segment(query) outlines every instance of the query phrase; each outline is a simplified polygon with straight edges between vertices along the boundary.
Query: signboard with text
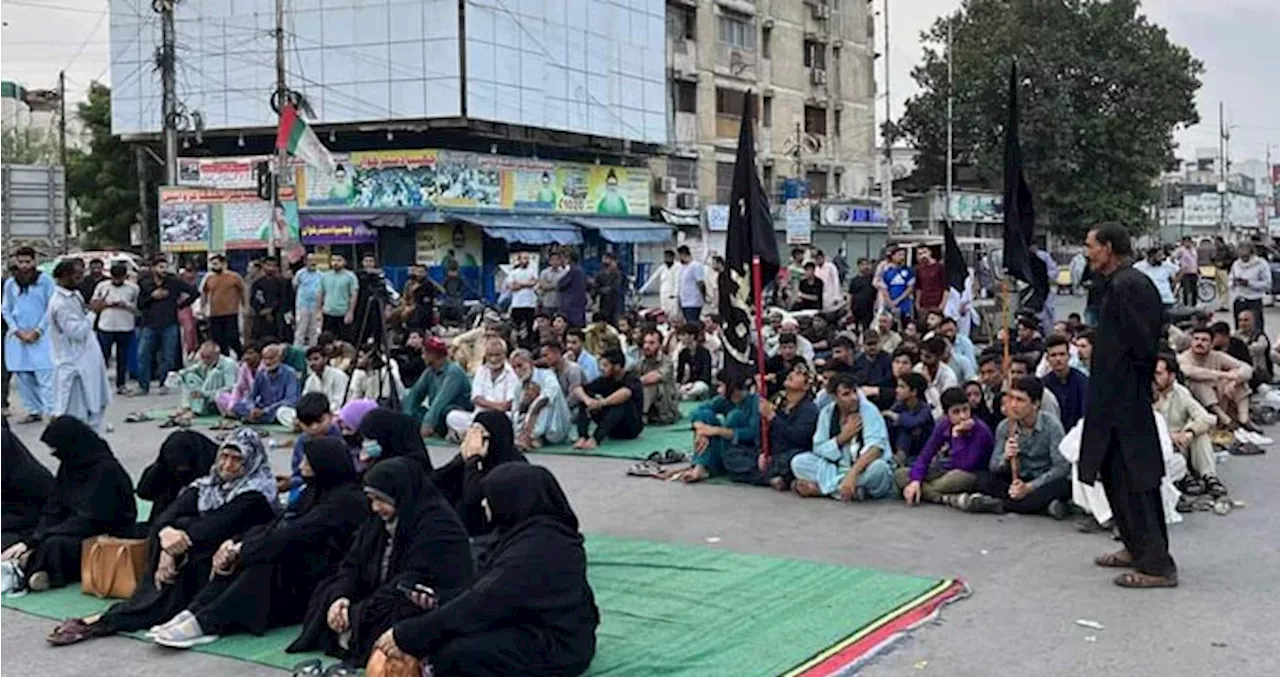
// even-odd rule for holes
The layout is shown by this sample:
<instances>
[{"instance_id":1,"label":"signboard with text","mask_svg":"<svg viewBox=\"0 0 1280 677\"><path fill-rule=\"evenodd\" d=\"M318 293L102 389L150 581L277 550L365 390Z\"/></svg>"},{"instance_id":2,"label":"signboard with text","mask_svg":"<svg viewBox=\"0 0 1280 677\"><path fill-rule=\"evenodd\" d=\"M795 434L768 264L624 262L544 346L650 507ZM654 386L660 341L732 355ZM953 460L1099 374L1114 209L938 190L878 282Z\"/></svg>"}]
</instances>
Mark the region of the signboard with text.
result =
<instances>
[{"instance_id":1,"label":"signboard with text","mask_svg":"<svg viewBox=\"0 0 1280 677\"><path fill-rule=\"evenodd\" d=\"M273 210L270 202L260 199L254 190L211 189L176 187L162 187L159 191L159 211L160 243L162 250L178 252L243 249L267 249L268 239L273 239L277 248L286 249L296 246L299 240L298 209L291 189L281 189L280 204Z\"/></svg>"}]
</instances>

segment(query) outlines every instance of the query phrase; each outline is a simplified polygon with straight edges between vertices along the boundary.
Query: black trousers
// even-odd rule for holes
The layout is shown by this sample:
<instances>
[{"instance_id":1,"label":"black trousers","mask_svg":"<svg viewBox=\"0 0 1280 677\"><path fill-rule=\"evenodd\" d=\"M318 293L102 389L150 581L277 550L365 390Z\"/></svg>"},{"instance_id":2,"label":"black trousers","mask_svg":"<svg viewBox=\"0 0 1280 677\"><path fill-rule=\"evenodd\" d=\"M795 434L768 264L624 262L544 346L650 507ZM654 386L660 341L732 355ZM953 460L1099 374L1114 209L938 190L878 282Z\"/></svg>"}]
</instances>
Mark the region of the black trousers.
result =
<instances>
[{"instance_id":1,"label":"black trousers","mask_svg":"<svg viewBox=\"0 0 1280 677\"><path fill-rule=\"evenodd\" d=\"M592 436L598 444L607 439L631 440L639 436L644 426L643 420L629 401L621 404L602 408L593 412L584 406L579 409L577 420L578 436L583 439L588 436L590 424L593 420L597 423L596 431Z\"/></svg>"},{"instance_id":2,"label":"black trousers","mask_svg":"<svg viewBox=\"0 0 1280 677\"><path fill-rule=\"evenodd\" d=\"M1176 574L1176 565L1168 550L1167 526L1159 487L1141 491L1132 491L1132 481L1120 450L1120 441L1113 432L1110 448L1101 465L1101 476L1104 490L1113 512L1113 521L1127 550L1134 560L1134 569L1141 573L1156 576L1171 576Z\"/></svg>"},{"instance_id":3,"label":"black trousers","mask_svg":"<svg viewBox=\"0 0 1280 677\"><path fill-rule=\"evenodd\" d=\"M98 338L103 354L104 361L109 361L114 346L116 357L116 388L123 388L128 381L128 375L129 353L133 347L134 332L116 332L98 331Z\"/></svg>"},{"instance_id":4,"label":"black trousers","mask_svg":"<svg viewBox=\"0 0 1280 677\"><path fill-rule=\"evenodd\" d=\"M243 352L239 323L239 314L209 317L209 336L219 347L224 356L233 351L239 357Z\"/></svg>"},{"instance_id":5,"label":"black trousers","mask_svg":"<svg viewBox=\"0 0 1280 677\"><path fill-rule=\"evenodd\" d=\"M535 308L510 308L510 318L521 346L527 346L533 333L533 324L535 312Z\"/></svg>"},{"instance_id":6,"label":"black trousers","mask_svg":"<svg viewBox=\"0 0 1280 677\"><path fill-rule=\"evenodd\" d=\"M1233 304L1233 316L1237 318L1242 310L1248 309L1253 312L1255 321L1255 331L1259 333L1265 334L1265 329L1263 315L1263 303L1261 299L1250 300L1237 298Z\"/></svg>"},{"instance_id":7,"label":"black trousers","mask_svg":"<svg viewBox=\"0 0 1280 677\"><path fill-rule=\"evenodd\" d=\"M979 492L1003 500L1005 512L1024 514L1042 514L1053 500L1069 500L1071 496L1071 487L1069 478L1065 477L1049 482L1020 499L1011 499L1008 494L1012 479L1010 474L983 472L978 475Z\"/></svg>"},{"instance_id":8,"label":"black trousers","mask_svg":"<svg viewBox=\"0 0 1280 677\"><path fill-rule=\"evenodd\" d=\"M349 342L353 342L353 336L354 326L346 324L343 316L337 316L324 314L322 321L322 331L331 333L338 340Z\"/></svg>"},{"instance_id":9,"label":"black trousers","mask_svg":"<svg viewBox=\"0 0 1280 677\"><path fill-rule=\"evenodd\" d=\"M1182 275L1181 280L1181 301L1183 305L1194 308L1198 303L1198 274L1191 273Z\"/></svg>"}]
</instances>

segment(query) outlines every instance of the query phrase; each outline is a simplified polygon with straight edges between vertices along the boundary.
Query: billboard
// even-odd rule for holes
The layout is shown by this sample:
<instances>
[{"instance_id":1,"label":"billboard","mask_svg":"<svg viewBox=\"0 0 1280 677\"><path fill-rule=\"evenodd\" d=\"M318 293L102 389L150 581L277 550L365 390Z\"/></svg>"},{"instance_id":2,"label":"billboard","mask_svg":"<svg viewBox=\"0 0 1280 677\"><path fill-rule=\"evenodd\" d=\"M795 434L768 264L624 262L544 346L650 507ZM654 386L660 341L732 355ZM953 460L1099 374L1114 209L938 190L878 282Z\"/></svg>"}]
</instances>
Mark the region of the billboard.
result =
<instances>
[{"instance_id":1,"label":"billboard","mask_svg":"<svg viewBox=\"0 0 1280 677\"><path fill-rule=\"evenodd\" d=\"M298 210L291 189L282 189L280 204L274 211L270 202L262 200L251 190L212 189L177 187L160 187L159 192L160 249L173 252L216 251L239 249L266 249L269 237L282 251L295 249L299 241Z\"/></svg>"},{"instance_id":2,"label":"billboard","mask_svg":"<svg viewBox=\"0 0 1280 677\"><path fill-rule=\"evenodd\" d=\"M178 184L185 186L227 189L257 189L257 163L268 160L266 156L251 157L211 158L178 158Z\"/></svg>"},{"instance_id":3,"label":"billboard","mask_svg":"<svg viewBox=\"0 0 1280 677\"><path fill-rule=\"evenodd\" d=\"M467 118L653 143L667 142L665 65L665 4L660 0L465 0L465 6L457 0L291 0L285 4L285 76L291 88L302 93L317 115L309 122L320 125L451 118ZM197 111L206 130L274 128L278 122L269 102L275 87L275 0L182 0L174 8L180 54L175 70L187 128L194 128ZM110 72L113 134L158 134L162 127L160 73L153 65L161 40L160 23L147 0L110 0ZM465 12L466 40L460 39L461 12Z\"/></svg>"},{"instance_id":4,"label":"billboard","mask_svg":"<svg viewBox=\"0 0 1280 677\"><path fill-rule=\"evenodd\" d=\"M308 166L300 169L299 202L306 210L365 211L442 208L476 210L496 210L579 215L646 216L650 213L651 180L648 168L563 162L458 151L427 149L403 151L369 151L336 156L338 163L331 173Z\"/></svg>"}]
</instances>

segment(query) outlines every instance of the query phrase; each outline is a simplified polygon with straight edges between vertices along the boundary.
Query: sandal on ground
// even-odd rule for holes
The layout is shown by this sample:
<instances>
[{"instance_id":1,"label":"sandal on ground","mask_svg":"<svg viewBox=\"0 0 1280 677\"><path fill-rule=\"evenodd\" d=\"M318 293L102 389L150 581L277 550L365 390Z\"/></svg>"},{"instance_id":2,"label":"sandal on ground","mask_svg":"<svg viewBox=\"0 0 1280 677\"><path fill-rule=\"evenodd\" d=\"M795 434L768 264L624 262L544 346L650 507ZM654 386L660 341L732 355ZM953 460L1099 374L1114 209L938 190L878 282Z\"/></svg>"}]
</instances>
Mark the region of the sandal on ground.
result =
<instances>
[{"instance_id":1,"label":"sandal on ground","mask_svg":"<svg viewBox=\"0 0 1280 677\"><path fill-rule=\"evenodd\" d=\"M1182 480L1180 490L1185 494L1195 496L1204 494L1206 490L1206 483L1199 477L1188 476Z\"/></svg>"},{"instance_id":2,"label":"sandal on ground","mask_svg":"<svg viewBox=\"0 0 1280 677\"><path fill-rule=\"evenodd\" d=\"M239 427L239 423L233 420L225 419L211 426L210 425L210 430L220 431L225 430L233 430Z\"/></svg>"},{"instance_id":3,"label":"sandal on ground","mask_svg":"<svg viewBox=\"0 0 1280 677\"><path fill-rule=\"evenodd\" d=\"M317 677L323 674L323 668L321 659L310 659L297 664L292 668L291 677Z\"/></svg>"},{"instance_id":4,"label":"sandal on ground","mask_svg":"<svg viewBox=\"0 0 1280 677\"><path fill-rule=\"evenodd\" d=\"M349 665L344 662L340 662L331 666L323 672L323 677L355 677L360 672L360 668L354 667Z\"/></svg>"},{"instance_id":5,"label":"sandal on ground","mask_svg":"<svg viewBox=\"0 0 1280 677\"><path fill-rule=\"evenodd\" d=\"M659 462L664 465L669 465L687 462L689 460L687 455L672 448L668 448Z\"/></svg>"},{"instance_id":6,"label":"sandal on ground","mask_svg":"<svg viewBox=\"0 0 1280 677\"><path fill-rule=\"evenodd\" d=\"M1099 566L1110 568L1129 568L1133 566L1133 559L1131 554L1124 550L1108 553L1095 557L1094 563Z\"/></svg>"},{"instance_id":7,"label":"sandal on ground","mask_svg":"<svg viewBox=\"0 0 1280 677\"><path fill-rule=\"evenodd\" d=\"M626 472L627 476L641 477L662 478L663 472L658 464L650 461L645 461L632 465Z\"/></svg>"},{"instance_id":8,"label":"sandal on ground","mask_svg":"<svg viewBox=\"0 0 1280 677\"><path fill-rule=\"evenodd\" d=\"M1228 490L1222 482L1216 476L1206 476L1203 481L1206 493L1213 498L1221 498L1228 495Z\"/></svg>"},{"instance_id":9,"label":"sandal on ground","mask_svg":"<svg viewBox=\"0 0 1280 677\"><path fill-rule=\"evenodd\" d=\"M71 619L75 622L68 622L59 626L47 637L47 641L54 646L69 646L96 637L103 636L107 633L100 630L98 624L89 625L78 619Z\"/></svg>"},{"instance_id":10,"label":"sandal on ground","mask_svg":"<svg viewBox=\"0 0 1280 677\"><path fill-rule=\"evenodd\" d=\"M1115 584L1121 587L1130 588L1168 588L1177 587L1178 583L1176 574L1171 576L1156 576L1135 571L1130 571L1119 575L1114 580Z\"/></svg>"},{"instance_id":11,"label":"sandal on ground","mask_svg":"<svg viewBox=\"0 0 1280 677\"><path fill-rule=\"evenodd\" d=\"M124 422L129 423L136 423L145 422L153 420L149 415L144 412L132 412L125 417Z\"/></svg>"},{"instance_id":12,"label":"sandal on ground","mask_svg":"<svg viewBox=\"0 0 1280 677\"><path fill-rule=\"evenodd\" d=\"M1228 448L1228 452L1232 455L1243 456L1248 456L1265 454L1266 450L1258 445L1251 443L1237 443L1232 445Z\"/></svg>"}]
</instances>

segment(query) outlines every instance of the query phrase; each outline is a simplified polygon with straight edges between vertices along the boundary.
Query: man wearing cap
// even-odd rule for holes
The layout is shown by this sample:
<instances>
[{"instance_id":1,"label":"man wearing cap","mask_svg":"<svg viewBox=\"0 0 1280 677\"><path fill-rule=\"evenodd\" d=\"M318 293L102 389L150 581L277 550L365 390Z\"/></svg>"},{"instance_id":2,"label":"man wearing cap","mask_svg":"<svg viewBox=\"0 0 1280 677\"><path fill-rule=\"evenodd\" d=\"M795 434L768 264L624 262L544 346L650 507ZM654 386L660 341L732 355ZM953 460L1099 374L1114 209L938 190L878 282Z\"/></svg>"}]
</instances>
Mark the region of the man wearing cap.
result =
<instances>
[{"instance_id":1,"label":"man wearing cap","mask_svg":"<svg viewBox=\"0 0 1280 677\"><path fill-rule=\"evenodd\" d=\"M450 411L459 410L472 411L470 380L460 366L448 357L448 346L442 338L432 336L423 342L423 356L426 367L422 374L403 399L402 410L407 415L418 416L425 400L430 404L422 415L422 435L427 436L443 436L447 431L446 416Z\"/></svg>"}]
</instances>

